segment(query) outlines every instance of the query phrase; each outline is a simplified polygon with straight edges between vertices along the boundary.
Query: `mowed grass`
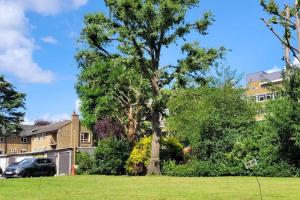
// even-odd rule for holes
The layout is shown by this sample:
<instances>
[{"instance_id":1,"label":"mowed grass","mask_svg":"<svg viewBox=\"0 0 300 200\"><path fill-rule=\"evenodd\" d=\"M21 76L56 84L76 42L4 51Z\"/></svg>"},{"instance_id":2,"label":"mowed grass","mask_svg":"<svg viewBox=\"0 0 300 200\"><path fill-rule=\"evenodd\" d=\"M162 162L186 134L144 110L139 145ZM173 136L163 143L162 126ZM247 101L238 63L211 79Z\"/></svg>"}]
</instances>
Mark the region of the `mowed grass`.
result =
<instances>
[{"instance_id":1,"label":"mowed grass","mask_svg":"<svg viewBox=\"0 0 300 200\"><path fill-rule=\"evenodd\" d=\"M118 199L131 200L139 199L162 200L170 199L175 200L191 199L208 200L217 200L221 199L232 200L260 200L259 189L255 177L222 177L194 178L160 177L148 177L106 176L81 176L69 177L64 177L36 178L0 180L0 200L88 200L107 199L116 200ZM263 200L296 200L300 199L300 178L259 178L262 188Z\"/></svg>"}]
</instances>

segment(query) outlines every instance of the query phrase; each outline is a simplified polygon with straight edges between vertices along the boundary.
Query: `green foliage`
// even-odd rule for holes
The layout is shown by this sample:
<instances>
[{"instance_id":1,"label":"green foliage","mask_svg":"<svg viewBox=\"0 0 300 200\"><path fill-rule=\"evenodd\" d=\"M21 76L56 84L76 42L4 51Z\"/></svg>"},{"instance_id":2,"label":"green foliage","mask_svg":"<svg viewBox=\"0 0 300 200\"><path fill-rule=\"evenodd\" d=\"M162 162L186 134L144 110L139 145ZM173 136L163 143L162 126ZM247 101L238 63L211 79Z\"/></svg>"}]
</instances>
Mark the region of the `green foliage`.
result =
<instances>
[{"instance_id":1,"label":"green foliage","mask_svg":"<svg viewBox=\"0 0 300 200\"><path fill-rule=\"evenodd\" d=\"M152 128L157 127L152 131L154 135L161 137L162 133L159 125L159 116L166 107L168 96L161 90L167 86L184 87L196 85L201 85L206 82L205 77L207 71L212 66L223 56L225 49L203 48L196 41L186 41L190 33L196 32L200 35L206 35L208 28L213 22L212 14L209 12L204 12L203 17L190 23L186 18L187 12L198 5L199 1L195 0L182 1L178 0L168 0L160 1L154 0L146 1L138 0L134 1L124 0L105 0L109 15L105 13L98 13L86 15L84 22L85 25L81 34L81 39L83 48L79 50L76 58L81 69L84 71L103 60L109 63L106 68L109 72L103 74L110 74L115 68L120 66L126 68L117 74L126 79L125 84L123 80L117 79L109 83L97 84L94 89L88 85L86 88L78 89L79 96L83 101L83 109L84 117L88 124L95 123L96 120L103 117L102 110L108 109L110 113L104 116L116 117L126 124L126 120L130 121L128 115L124 114L124 109L135 108L133 116L138 116L135 120L139 126L141 123L140 119L151 119ZM161 66L162 49L166 49L170 46L183 40L184 42L180 48L185 56L176 64L172 66ZM121 106L113 104L106 107L107 102L112 102L108 94L112 91L115 91L113 96L117 101L122 101ZM99 73L93 73L93 76L88 78L87 82L98 79L95 75L99 76L99 80L103 81L110 80L110 76L107 80ZM149 168L155 173L159 174L159 169L153 167ZM129 82L133 80L140 80L137 85ZM159 152L159 144L154 147ZM103 89L107 91L94 92ZM147 104L152 100L153 104ZM127 74L127 72L132 72L132 74ZM134 86L132 90L129 86Z\"/></svg>"},{"instance_id":2,"label":"green foliage","mask_svg":"<svg viewBox=\"0 0 300 200\"><path fill-rule=\"evenodd\" d=\"M100 61L88 67L82 68L80 76L78 78L77 87L77 92L81 100L81 112L83 116L83 122L89 127L93 127L97 121L107 116L109 116L114 119L118 119L127 130L128 128L128 114L130 110L132 113L133 119L137 123L141 123L143 118L147 113L147 109L144 105L148 88L140 74L132 69L128 69L125 64L106 61ZM142 124L138 127L140 131L143 128Z\"/></svg>"},{"instance_id":3,"label":"green foliage","mask_svg":"<svg viewBox=\"0 0 300 200\"><path fill-rule=\"evenodd\" d=\"M260 151L261 157L265 159L268 164L272 165L279 162L286 162L292 165L299 166L300 152L299 154L300 148L298 141L300 133L298 127L300 122L293 116L296 112L298 113L297 109L293 108L292 102L287 98L283 97L279 99L269 103L267 107L267 112L266 121L261 124L262 128L263 135L262 135Z\"/></svg>"},{"instance_id":4,"label":"green foliage","mask_svg":"<svg viewBox=\"0 0 300 200\"><path fill-rule=\"evenodd\" d=\"M246 175L247 171L242 168L238 166L234 166L230 167L220 164L213 163L209 161L205 161L191 160L193 161L183 164L177 164L173 161L165 162L163 165L162 170L163 174L169 176L190 177L200 177L219 176L229 176Z\"/></svg>"},{"instance_id":5,"label":"green foliage","mask_svg":"<svg viewBox=\"0 0 300 200\"><path fill-rule=\"evenodd\" d=\"M91 173L93 169L94 161L90 155L86 152L80 152L76 153L76 163L77 167L76 170L76 174L80 175L85 174L89 174Z\"/></svg>"},{"instance_id":6,"label":"green foliage","mask_svg":"<svg viewBox=\"0 0 300 200\"><path fill-rule=\"evenodd\" d=\"M17 92L12 84L6 81L3 76L0 75L0 135L4 135L10 133L14 133L18 132L20 128L19 125L23 120L24 114L23 108L24 109L25 94Z\"/></svg>"},{"instance_id":7,"label":"green foliage","mask_svg":"<svg viewBox=\"0 0 300 200\"><path fill-rule=\"evenodd\" d=\"M267 163L260 163L259 167L258 167L254 170L252 174L254 175L268 177L291 177L295 176L299 177L300 175L300 173L299 168L294 167L290 165L285 162L278 162L276 163L271 164Z\"/></svg>"},{"instance_id":8,"label":"green foliage","mask_svg":"<svg viewBox=\"0 0 300 200\"><path fill-rule=\"evenodd\" d=\"M148 136L143 138L134 146L134 147L126 163L126 167L128 174L135 175L143 175L146 173L146 169L149 164L151 153L151 145L152 137Z\"/></svg>"},{"instance_id":9,"label":"green foliage","mask_svg":"<svg viewBox=\"0 0 300 200\"><path fill-rule=\"evenodd\" d=\"M128 158L131 150L129 141L125 139L118 139L113 137L109 137L99 141L97 147L95 151L95 165L93 171L94 174L116 175L121 175L125 173L125 165L126 161Z\"/></svg>"},{"instance_id":10,"label":"green foliage","mask_svg":"<svg viewBox=\"0 0 300 200\"><path fill-rule=\"evenodd\" d=\"M189 177L206 177L213 176L211 177L220 176L247 176L251 175L251 176L274 177L291 177L300 175L300 171L296 168L289 165L285 163L277 163L273 165L266 165L262 163L259 163L259 166L254 169L253 171L247 170L242 166L230 166L222 164L213 163L209 161L202 161L194 160L184 164L177 164L173 161L165 162L163 165L162 170L163 174L168 176Z\"/></svg>"},{"instance_id":11,"label":"green foliage","mask_svg":"<svg viewBox=\"0 0 300 200\"><path fill-rule=\"evenodd\" d=\"M260 2L261 6L265 9L264 10L271 14L278 15L279 15L279 5L274 1L276 0L271 0L268 2L267 2L264 0L260 0Z\"/></svg>"},{"instance_id":12,"label":"green foliage","mask_svg":"<svg viewBox=\"0 0 300 200\"><path fill-rule=\"evenodd\" d=\"M192 145L193 151L199 159L216 161L225 158L224 154L228 153L232 151L235 143L238 138L243 138L249 136L255 123L255 108L243 98L243 91L229 86L225 86L220 88L210 88L198 89L182 90L174 94L169 103L169 106L171 114L167 121L168 130L173 132L183 140Z\"/></svg>"},{"instance_id":13,"label":"green foliage","mask_svg":"<svg viewBox=\"0 0 300 200\"><path fill-rule=\"evenodd\" d=\"M126 165L127 170L128 174L133 175L144 175L149 164L151 153L151 145L152 139L151 135L146 137L142 138L135 146L132 151ZM166 136L161 139L161 146L160 157L162 162L168 161L171 160L177 163L178 163L183 160L183 146L178 140L178 139L173 136Z\"/></svg>"},{"instance_id":14,"label":"green foliage","mask_svg":"<svg viewBox=\"0 0 300 200\"><path fill-rule=\"evenodd\" d=\"M166 136L161 139L161 153L160 151L161 160L164 161L172 160L177 162L178 163L182 161L183 161L183 146L178 139L174 136Z\"/></svg>"}]
</instances>

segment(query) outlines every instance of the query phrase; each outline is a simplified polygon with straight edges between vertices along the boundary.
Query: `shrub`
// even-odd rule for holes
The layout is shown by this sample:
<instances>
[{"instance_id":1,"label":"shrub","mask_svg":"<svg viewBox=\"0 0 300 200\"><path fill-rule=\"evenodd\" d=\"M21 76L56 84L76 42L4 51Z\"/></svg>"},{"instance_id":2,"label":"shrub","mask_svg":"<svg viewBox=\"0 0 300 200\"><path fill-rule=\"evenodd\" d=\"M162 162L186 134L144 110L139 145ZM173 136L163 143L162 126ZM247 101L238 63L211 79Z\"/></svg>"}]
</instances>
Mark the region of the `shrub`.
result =
<instances>
[{"instance_id":1,"label":"shrub","mask_svg":"<svg viewBox=\"0 0 300 200\"><path fill-rule=\"evenodd\" d=\"M80 152L76 153L76 166L77 164L76 174L80 175L85 174L90 174L92 172L93 164L94 164L93 160L90 155L86 152Z\"/></svg>"},{"instance_id":2,"label":"shrub","mask_svg":"<svg viewBox=\"0 0 300 200\"><path fill-rule=\"evenodd\" d=\"M131 153L128 160L127 159L126 167L128 174L133 175L144 175L146 172L146 167L148 166L151 154L151 145L152 137L148 136L143 138L136 144Z\"/></svg>"},{"instance_id":3,"label":"shrub","mask_svg":"<svg viewBox=\"0 0 300 200\"><path fill-rule=\"evenodd\" d=\"M126 137L124 128L119 122L112 119L113 118L106 117L96 123L93 128L94 134L95 132L99 140L110 137L115 137L119 139L124 138Z\"/></svg>"},{"instance_id":4,"label":"shrub","mask_svg":"<svg viewBox=\"0 0 300 200\"><path fill-rule=\"evenodd\" d=\"M162 168L162 173L165 175L169 176L190 177L198 177L217 176L229 176L246 175L247 171L245 171L243 167L237 166L226 166L225 164L221 164L213 163L210 161L203 161L193 160L189 162L184 164L176 164L176 162L172 161L164 162Z\"/></svg>"},{"instance_id":5,"label":"shrub","mask_svg":"<svg viewBox=\"0 0 300 200\"><path fill-rule=\"evenodd\" d=\"M259 167L255 169L252 173L253 175L269 177L286 177L299 176L299 169L298 169L295 167L288 165L287 163L281 162L282 163L278 163L270 165L264 164L264 163L259 165Z\"/></svg>"},{"instance_id":6,"label":"shrub","mask_svg":"<svg viewBox=\"0 0 300 200\"><path fill-rule=\"evenodd\" d=\"M175 136L168 136L161 139L161 152L160 154L161 158L163 161L172 160L176 161L178 163L182 161L184 156L183 153L183 146Z\"/></svg>"},{"instance_id":7,"label":"shrub","mask_svg":"<svg viewBox=\"0 0 300 200\"><path fill-rule=\"evenodd\" d=\"M146 137L142 138L135 146L132 151L128 160L127 161L126 167L128 174L133 175L145 175L147 170L147 167L149 163L151 154L151 145L152 139L151 135ZM161 139L161 150L160 155L161 161L164 161L173 160L177 163L183 160L183 146L178 140L178 139L173 136L168 136Z\"/></svg>"},{"instance_id":8,"label":"shrub","mask_svg":"<svg viewBox=\"0 0 300 200\"><path fill-rule=\"evenodd\" d=\"M212 176L213 175L215 170L213 165L211 165L207 162L201 162L201 163L197 161L192 161L185 164L183 164L177 165L176 162L172 161L168 161L163 163L162 172L164 175L171 176L190 177L208 176Z\"/></svg>"},{"instance_id":9,"label":"shrub","mask_svg":"<svg viewBox=\"0 0 300 200\"><path fill-rule=\"evenodd\" d=\"M128 140L123 138L122 139L118 139L114 137L109 137L99 141L98 146L96 149L95 154L95 164L93 172L95 174L116 175L121 175L125 173L125 163L129 156L131 148L130 149L130 144Z\"/></svg>"},{"instance_id":10,"label":"shrub","mask_svg":"<svg viewBox=\"0 0 300 200\"><path fill-rule=\"evenodd\" d=\"M243 165L237 166L230 166L223 164L219 164L213 163L209 161L203 161L193 160L187 163L178 165L173 161L168 161L163 163L162 170L162 174L169 176L190 177L213 176L240 176L251 175L271 177L284 177L299 176L300 174L299 169L296 168L283 163L271 165L268 166L263 164L259 164L258 167L254 168L253 170L249 170L245 169Z\"/></svg>"}]
</instances>

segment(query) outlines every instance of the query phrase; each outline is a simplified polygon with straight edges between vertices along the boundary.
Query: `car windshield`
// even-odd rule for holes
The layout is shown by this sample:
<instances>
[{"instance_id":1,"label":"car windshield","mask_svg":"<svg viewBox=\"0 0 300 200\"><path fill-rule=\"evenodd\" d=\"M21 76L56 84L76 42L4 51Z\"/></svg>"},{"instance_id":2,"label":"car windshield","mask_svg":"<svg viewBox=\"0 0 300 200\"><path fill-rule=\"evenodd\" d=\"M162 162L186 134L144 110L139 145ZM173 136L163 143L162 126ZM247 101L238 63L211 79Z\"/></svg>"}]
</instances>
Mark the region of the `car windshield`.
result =
<instances>
[{"instance_id":1,"label":"car windshield","mask_svg":"<svg viewBox=\"0 0 300 200\"><path fill-rule=\"evenodd\" d=\"M32 163L35 159L31 158L27 159L25 159L18 163L18 165L27 165Z\"/></svg>"}]
</instances>

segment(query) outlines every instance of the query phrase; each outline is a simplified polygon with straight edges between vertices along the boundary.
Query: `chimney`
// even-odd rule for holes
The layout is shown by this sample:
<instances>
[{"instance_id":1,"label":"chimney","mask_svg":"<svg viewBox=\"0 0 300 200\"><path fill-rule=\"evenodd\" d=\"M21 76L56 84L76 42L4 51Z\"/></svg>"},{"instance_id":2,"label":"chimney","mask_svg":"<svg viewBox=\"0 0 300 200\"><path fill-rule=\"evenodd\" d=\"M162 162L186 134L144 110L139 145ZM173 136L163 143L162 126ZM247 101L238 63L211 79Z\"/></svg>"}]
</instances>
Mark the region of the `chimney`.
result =
<instances>
[{"instance_id":1,"label":"chimney","mask_svg":"<svg viewBox=\"0 0 300 200\"><path fill-rule=\"evenodd\" d=\"M75 175L75 166L76 160L75 162L76 156L76 148L79 147L80 135L80 125L79 116L75 111L72 113L71 122L71 144L73 149L72 158L72 168L71 166L72 171L72 175Z\"/></svg>"},{"instance_id":2,"label":"chimney","mask_svg":"<svg viewBox=\"0 0 300 200\"><path fill-rule=\"evenodd\" d=\"M80 130L80 126L79 115L74 111L72 114L71 120L71 124L72 138L72 147L78 147L79 145Z\"/></svg>"}]
</instances>

